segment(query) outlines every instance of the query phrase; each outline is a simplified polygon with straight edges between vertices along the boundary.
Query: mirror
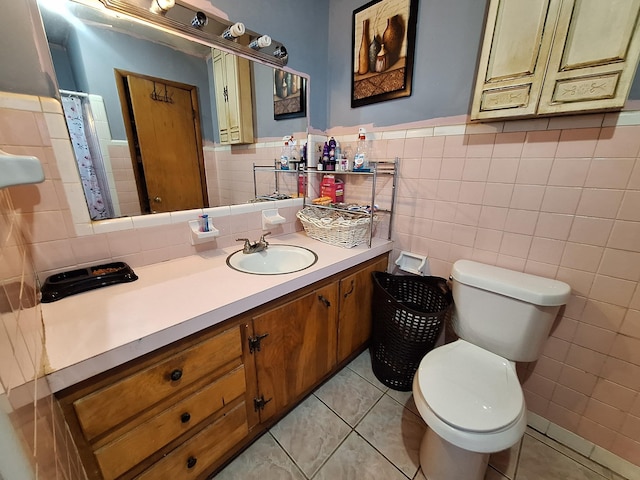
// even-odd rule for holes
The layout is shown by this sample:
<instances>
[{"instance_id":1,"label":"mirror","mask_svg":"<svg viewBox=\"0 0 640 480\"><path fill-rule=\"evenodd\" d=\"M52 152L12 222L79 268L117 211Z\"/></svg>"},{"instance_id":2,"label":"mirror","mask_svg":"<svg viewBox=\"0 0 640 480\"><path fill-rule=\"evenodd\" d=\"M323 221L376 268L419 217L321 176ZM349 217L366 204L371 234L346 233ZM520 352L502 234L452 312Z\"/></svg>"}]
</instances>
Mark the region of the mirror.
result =
<instances>
[{"instance_id":1,"label":"mirror","mask_svg":"<svg viewBox=\"0 0 640 480\"><path fill-rule=\"evenodd\" d=\"M79 161L85 194L92 220L159 212L244 203L279 189L274 174L261 174L257 181L260 191L254 190L254 165L273 165L280 152L281 139L285 135L293 135L301 146L306 140L309 117L292 115L274 119L275 100L282 102L274 87L275 69L256 61L240 60L245 62L252 89L239 93L248 104L252 116L253 142L228 146L219 144L224 121L218 117L215 91L214 56L212 47L125 16L71 1L56 3L55 11L47 6L48 1L38 0L60 89L66 117L77 159L86 154L103 159L103 165L85 165ZM166 120L149 111L150 106L173 107L182 102L193 106L192 134L181 133L171 113ZM176 165L151 171L149 157L154 161L168 148L162 142L174 144L172 137L177 138L195 137L193 155L183 150L169 156ZM157 184L169 182L168 191L199 192L186 204L174 204L156 192ZM87 118L78 129L95 133L95 141L76 149L73 121L77 123ZM141 155L142 132L149 129L156 139L150 143L157 150L151 157ZM149 101L141 106L131 99L138 79L144 80L147 90L142 96ZM301 75L298 87L289 89L306 108L305 92L308 79ZM145 114L157 123L148 128ZM188 170L194 183L185 186ZM189 157L195 157L188 168L184 160ZM289 79L297 77L285 71L284 76ZM96 190L102 195L92 198Z\"/></svg>"}]
</instances>

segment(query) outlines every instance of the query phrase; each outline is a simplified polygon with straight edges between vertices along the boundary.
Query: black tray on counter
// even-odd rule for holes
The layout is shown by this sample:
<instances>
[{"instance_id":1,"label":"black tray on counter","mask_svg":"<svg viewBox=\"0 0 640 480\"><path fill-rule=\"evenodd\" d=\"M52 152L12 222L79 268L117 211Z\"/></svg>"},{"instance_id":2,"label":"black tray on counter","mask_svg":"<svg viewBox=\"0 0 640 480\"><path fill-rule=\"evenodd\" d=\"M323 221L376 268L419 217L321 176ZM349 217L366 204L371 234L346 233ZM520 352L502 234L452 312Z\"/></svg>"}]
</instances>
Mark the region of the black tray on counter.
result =
<instances>
[{"instance_id":1,"label":"black tray on counter","mask_svg":"<svg viewBox=\"0 0 640 480\"><path fill-rule=\"evenodd\" d=\"M138 278L130 266L123 262L114 262L107 264L93 266L52 275L47 278L44 283L41 290L43 303L50 303L66 297L72 295L115 284L136 281Z\"/></svg>"}]
</instances>

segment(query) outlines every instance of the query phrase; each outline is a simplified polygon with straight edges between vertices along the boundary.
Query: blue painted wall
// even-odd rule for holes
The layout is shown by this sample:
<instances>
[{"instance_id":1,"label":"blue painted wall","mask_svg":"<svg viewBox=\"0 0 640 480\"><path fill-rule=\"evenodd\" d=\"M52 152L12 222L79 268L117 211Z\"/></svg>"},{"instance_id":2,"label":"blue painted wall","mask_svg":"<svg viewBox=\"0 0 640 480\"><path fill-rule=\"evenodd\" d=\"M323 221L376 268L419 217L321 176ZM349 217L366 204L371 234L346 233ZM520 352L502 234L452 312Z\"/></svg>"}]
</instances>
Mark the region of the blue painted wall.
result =
<instances>
[{"instance_id":1,"label":"blue painted wall","mask_svg":"<svg viewBox=\"0 0 640 480\"><path fill-rule=\"evenodd\" d=\"M288 67L311 76L310 101L310 121L313 128L326 129L328 124L328 74L327 70L329 33L328 25L330 0L283 0L261 1L239 0L210 0L211 4L228 14L230 21L242 21L248 29L270 35L285 45L289 53Z\"/></svg>"},{"instance_id":2,"label":"blue painted wall","mask_svg":"<svg viewBox=\"0 0 640 480\"><path fill-rule=\"evenodd\" d=\"M412 96L355 108L350 107L352 64L352 12L367 2L360 0L331 0L329 24L329 125L333 127L366 124L372 123L376 126L386 126L434 118L465 114L469 111L485 14L486 0L420 0L418 10ZM360 45L360 39L356 39L356 46Z\"/></svg>"},{"instance_id":3,"label":"blue painted wall","mask_svg":"<svg viewBox=\"0 0 640 480\"><path fill-rule=\"evenodd\" d=\"M231 20L244 22L249 29L269 34L285 44L290 53L289 67L310 75L310 121L312 127L320 129L337 126L348 126L372 123L379 126L392 125L434 118L468 114L487 0L420 0L419 7L413 82L413 93L410 97L352 109L350 102L351 49L352 11L367 2L363 0L274 0L270 2L257 2L246 0L215 0L212 4L229 15ZM47 62L46 41L37 14L36 0L22 0L17 2L5 2L0 20L1 35L0 64L4 66L0 79L0 91L50 96L54 95L55 89ZM637 78L631 90L630 99L640 99L640 82Z\"/></svg>"}]
</instances>

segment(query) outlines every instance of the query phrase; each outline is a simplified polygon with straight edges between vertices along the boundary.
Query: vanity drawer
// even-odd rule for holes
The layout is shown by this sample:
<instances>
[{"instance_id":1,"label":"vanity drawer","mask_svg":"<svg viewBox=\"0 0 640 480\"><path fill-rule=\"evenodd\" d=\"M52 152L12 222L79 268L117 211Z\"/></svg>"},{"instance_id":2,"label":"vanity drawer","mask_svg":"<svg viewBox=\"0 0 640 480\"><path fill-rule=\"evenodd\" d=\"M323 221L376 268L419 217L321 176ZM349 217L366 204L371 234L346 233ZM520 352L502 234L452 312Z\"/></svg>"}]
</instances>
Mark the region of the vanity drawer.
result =
<instances>
[{"instance_id":1,"label":"vanity drawer","mask_svg":"<svg viewBox=\"0 0 640 480\"><path fill-rule=\"evenodd\" d=\"M85 437L90 442L97 437L197 380L236 359L240 363L242 352L241 337L239 327L234 327L194 346L178 353L152 366L135 373L73 402L73 406Z\"/></svg>"},{"instance_id":2,"label":"vanity drawer","mask_svg":"<svg viewBox=\"0 0 640 480\"><path fill-rule=\"evenodd\" d=\"M109 443L95 451L95 455L105 480L115 479L119 476L205 419L245 393L246 387L244 366L241 365L229 373L203 388L197 391Z\"/></svg>"},{"instance_id":3,"label":"vanity drawer","mask_svg":"<svg viewBox=\"0 0 640 480\"><path fill-rule=\"evenodd\" d=\"M140 480L169 479L194 479L211 470L213 465L231 448L245 437L248 433L245 402L241 402L237 406L206 428L175 449L136 478Z\"/></svg>"}]
</instances>

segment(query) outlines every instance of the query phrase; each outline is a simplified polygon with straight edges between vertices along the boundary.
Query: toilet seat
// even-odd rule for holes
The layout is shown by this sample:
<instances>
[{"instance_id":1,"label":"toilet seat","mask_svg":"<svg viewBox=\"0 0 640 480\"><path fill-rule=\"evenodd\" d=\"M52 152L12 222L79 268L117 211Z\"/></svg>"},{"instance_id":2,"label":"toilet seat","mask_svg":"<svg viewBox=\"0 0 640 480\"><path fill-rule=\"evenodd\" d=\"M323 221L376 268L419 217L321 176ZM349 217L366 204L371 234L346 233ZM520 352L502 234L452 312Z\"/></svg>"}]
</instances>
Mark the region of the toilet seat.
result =
<instances>
[{"instance_id":1,"label":"toilet seat","mask_svg":"<svg viewBox=\"0 0 640 480\"><path fill-rule=\"evenodd\" d=\"M486 433L502 430L515 422L522 416L524 400L519 381L512 365L508 360L463 340L459 340L432 350L422 361L416 375L416 380L425 401L432 412L442 421L454 428L469 432Z\"/></svg>"}]
</instances>

